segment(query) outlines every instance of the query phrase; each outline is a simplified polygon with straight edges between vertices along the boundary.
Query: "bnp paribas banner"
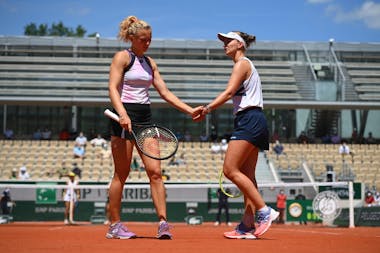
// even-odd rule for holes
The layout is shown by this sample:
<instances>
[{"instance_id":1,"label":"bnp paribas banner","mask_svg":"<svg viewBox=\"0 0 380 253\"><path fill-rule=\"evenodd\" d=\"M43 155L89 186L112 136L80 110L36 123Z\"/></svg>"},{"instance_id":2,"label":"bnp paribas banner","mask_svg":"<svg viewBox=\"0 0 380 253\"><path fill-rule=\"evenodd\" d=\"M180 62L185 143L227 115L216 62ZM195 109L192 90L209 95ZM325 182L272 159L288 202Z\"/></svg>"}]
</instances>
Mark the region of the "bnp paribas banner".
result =
<instances>
[{"instance_id":1,"label":"bnp paribas banner","mask_svg":"<svg viewBox=\"0 0 380 253\"><path fill-rule=\"evenodd\" d=\"M24 187L20 188L15 187L11 189L11 195L13 200L18 201L34 201L38 204L54 204L58 201L62 201L65 185L61 183L51 182L53 183L44 182L33 184L33 187L29 188ZM166 194L167 202L181 202L185 201L206 202L217 202L216 194L215 193L217 188L199 188L195 187L173 188L166 188ZM151 202L151 192L148 184L144 187L128 188L128 187L123 190L122 199L123 202ZM79 184L84 189L80 189L80 202L89 202L106 201L108 194L107 189L103 188L85 188L86 184ZM244 198L237 198L235 199L230 199L230 203L242 203ZM51 187L52 185L58 185L58 190Z\"/></svg>"},{"instance_id":2,"label":"bnp paribas banner","mask_svg":"<svg viewBox=\"0 0 380 253\"><path fill-rule=\"evenodd\" d=\"M11 188L11 194L12 198L16 203L12 211L13 221L48 221L63 220L65 208L63 198L64 184L54 183L39 183L38 187L30 188ZM167 204L168 216L171 221L185 222L189 215L194 215L201 216L204 221L215 221L216 215L218 211L215 189L207 188L193 188L174 189L172 188L167 188ZM151 193L149 188L127 188L123 190L121 213L122 218L134 221L156 221L156 212L151 197ZM84 188L80 190L80 199L75 205L74 221L90 221L91 217L97 213L95 205L100 202L105 203L107 200L107 189ZM244 211L243 204L243 198L230 199L230 204L229 213L231 217L231 221L240 219ZM60 186L55 189L51 187L52 184ZM226 216L222 214L222 220Z\"/></svg>"}]
</instances>

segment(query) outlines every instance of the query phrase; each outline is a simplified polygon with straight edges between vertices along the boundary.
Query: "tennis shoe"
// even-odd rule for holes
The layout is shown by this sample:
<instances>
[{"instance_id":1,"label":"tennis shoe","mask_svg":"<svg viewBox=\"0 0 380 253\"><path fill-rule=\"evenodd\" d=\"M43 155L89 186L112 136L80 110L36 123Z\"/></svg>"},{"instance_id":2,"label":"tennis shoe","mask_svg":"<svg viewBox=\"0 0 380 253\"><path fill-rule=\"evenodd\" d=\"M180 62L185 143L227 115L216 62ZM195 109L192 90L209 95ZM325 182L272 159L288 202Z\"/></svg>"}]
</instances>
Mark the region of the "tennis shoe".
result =
<instances>
[{"instance_id":1,"label":"tennis shoe","mask_svg":"<svg viewBox=\"0 0 380 253\"><path fill-rule=\"evenodd\" d=\"M136 238L136 234L130 231L120 222L117 223L113 225L110 225L108 233L106 234L106 238L111 239L129 239Z\"/></svg>"},{"instance_id":2,"label":"tennis shoe","mask_svg":"<svg viewBox=\"0 0 380 253\"><path fill-rule=\"evenodd\" d=\"M170 232L170 227L168 223L169 222L163 221L165 222L160 222L158 229L157 238L158 239L164 240L167 239L172 239L172 234Z\"/></svg>"},{"instance_id":3,"label":"tennis shoe","mask_svg":"<svg viewBox=\"0 0 380 253\"><path fill-rule=\"evenodd\" d=\"M224 235L226 238L233 239L257 239L257 237L253 234L255 229L249 228L248 228L242 223L240 223L233 231L225 232Z\"/></svg>"},{"instance_id":4,"label":"tennis shoe","mask_svg":"<svg viewBox=\"0 0 380 253\"><path fill-rule=\"evenodd\" d=\"M269 207L268 206L268 210L263 212L258 212L257 218L256 229L254 233L254 234L256 237L260 236L266 232L269 228L271 226L272 222L278 218L279 214L279 212L278 212L273 209Z\"/></svg>"}]
</instances>

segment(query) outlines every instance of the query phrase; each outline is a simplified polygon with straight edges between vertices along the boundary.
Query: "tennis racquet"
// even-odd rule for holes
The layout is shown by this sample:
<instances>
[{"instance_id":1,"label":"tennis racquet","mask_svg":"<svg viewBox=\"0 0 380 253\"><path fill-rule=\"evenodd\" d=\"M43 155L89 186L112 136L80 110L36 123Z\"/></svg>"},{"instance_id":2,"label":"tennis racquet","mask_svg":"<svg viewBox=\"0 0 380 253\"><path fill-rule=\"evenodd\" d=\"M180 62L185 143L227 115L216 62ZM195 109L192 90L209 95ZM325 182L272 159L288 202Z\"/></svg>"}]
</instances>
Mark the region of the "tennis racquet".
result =
<instances>
[{"instance_id":1,"label":"tennis racquet","mask_svg":"<svg viewBox=\"0 0 380 253\"><path fill-rule=\"evenodd\" d=\"M178 140L172 131L164 127L156 125L142 126L136 133L132 130L132 135L136 142L137 148L145 155L151 158L158 160L164 160L169 158L173 156L176 152L178 148ZM107 109L103 112L106 116L118 122L119 122L119 116L113 112Z\"/></svg>"},{"instance_id":2,"label":"tennis racquet","mask_svg":"<svg viewBox=\"0 0 380 253\"><path fill-rule=\"evenodd\" d=\"M219 173L219 186L222 192L227 196L231 198L237 198L242 196L243 195L242 193L237 186L233 185L232 186L227 188L227 182L225 182L224 174L222 168Z\"/></svg>"}]
</instances>

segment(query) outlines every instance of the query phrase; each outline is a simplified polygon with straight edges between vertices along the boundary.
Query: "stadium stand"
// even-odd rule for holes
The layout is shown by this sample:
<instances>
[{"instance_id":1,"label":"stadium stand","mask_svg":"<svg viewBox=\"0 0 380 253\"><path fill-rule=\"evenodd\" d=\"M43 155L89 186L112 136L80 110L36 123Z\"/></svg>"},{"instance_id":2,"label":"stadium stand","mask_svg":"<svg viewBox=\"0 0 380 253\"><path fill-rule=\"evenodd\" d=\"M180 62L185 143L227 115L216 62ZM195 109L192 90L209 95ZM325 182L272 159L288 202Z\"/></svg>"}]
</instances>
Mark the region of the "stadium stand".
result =
<instances>
[{"instance_id":1,"label":"stadium stand","mask_svg":"<svg viewBox=\"0 0 380 253\"><path fill-rule=\"evenodd\" d=\"M358 95L361 100L380 100L380 63L345 63L349 75L354 85L356 91Z\"/></svg>"},{"instance_id":2,"label":"stadium stand","mask_svg":"<svg viewBox=\"0 0 380 253\"><path fill-rule=\"evenodd\" d=\"M367 145L357 144L351 145L351 149L354 154L353 159L346 159L344 163L341 156L338 152L339 144L300 144L284 143L285 153L277 157L271 149L259 157L257 174L261 182L276 182L268 167L269 162L274 165L281 181L290 182L305 182L304 170L306 165L312 172L314 181L326 181L327 166L332 166L337 181L351 180L364 182L368 189L376 188L380 190L380 148L379 144ZM73 157L72 150L74 145L74 141L60 141L0 140L2 148L0 152L1 161L0 168L0 180L10 180L12 168L18 171L21 166L25 165L33 181L59 180L58 170L64 160L70 170L73 163L77 163L82 172L82 181L97 182L108 182L112 176L113 170L113 164L111 156L103 159L99 156L102 147L86 146L86 157L83 161ZM210 147L212 143L206 142L180 142L178 154L184 153L186 163L179 165L169 165L168 161L162 161L162 167L170 176L170 182L187 182L218 183L218 173L224 162L219 154L212 155ZM129 182L149 182L144 170L131 171ZM135 157L138 157L138 163L143 165L135 150Z\"/></svg>"},{"instance_id":3,"label":"stadium stand","mask_svg":"<svg viewBox=\"0 0 380 253\"><path fill-rule=\"evenodd\" d=\"M0 61L0 81L1 97L31 97L43 100L54 97L68 100L74 96L83 100L99 99L105 102L108 98L108 75L110 59L88 58L77 58L74 62L72 58L62 57L26 57L2 57ZM180 97L191 97L205 99L211 99L221 92L223 87L219 84L228 82L231 65L231 61L215 61L202 62L195 60L189 60L180 64L173 64L172 60L161 59L157 61L162 75L171 90ZM272 99L301 99L290 64L278 62L258 62L255 63L262 78L264 97ZM153 99L159 99L159 95L153 89L151 93ZM204 83L208 83L206 93Z\"/></svg>"},{"instance_id":4,"label":"stadium stand","mask_svg":"<svg viewBox=\"0 0 380 253\"><path fill-rule=\"evenodd\" d=\"M280 176L285 176L290 172L294 172L294 175L299 175L298 180L304 180L302 173L305 165L311 169L314 180L319 181L327 181L327 176L328 166L331 166L336 176L335 181L353 180L365 183L367 189L380 189L380 148L378 144L367 145L365 144L352 144L350 145L353 156L345 158L344 161L338 151L340 144L303 144L287 143L283 145L287 153L280 155L277 159L277 155L271 150L267 152L267 156L270 162L274 163L279 172Z\"/></svg>"}]
</instances>

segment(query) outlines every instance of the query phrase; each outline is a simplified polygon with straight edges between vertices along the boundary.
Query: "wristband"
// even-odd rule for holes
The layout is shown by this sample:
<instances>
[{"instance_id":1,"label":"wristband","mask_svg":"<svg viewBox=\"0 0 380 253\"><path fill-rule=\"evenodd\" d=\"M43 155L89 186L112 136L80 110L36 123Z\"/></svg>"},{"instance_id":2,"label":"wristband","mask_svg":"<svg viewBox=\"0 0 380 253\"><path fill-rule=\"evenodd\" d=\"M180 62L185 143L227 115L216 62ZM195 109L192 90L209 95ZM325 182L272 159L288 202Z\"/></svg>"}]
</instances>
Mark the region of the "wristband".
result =
<instances>
[{"instance_id":1,"label":"wristband","mask_svg":"<svg viewBox=\"0 0 380 253\"><path fill-rule=\"evenodd\" d=\"M205 105L204 107L206 108L207 113L210 113L212 109L209 105Z\"/></svg>"}]
</instances>

